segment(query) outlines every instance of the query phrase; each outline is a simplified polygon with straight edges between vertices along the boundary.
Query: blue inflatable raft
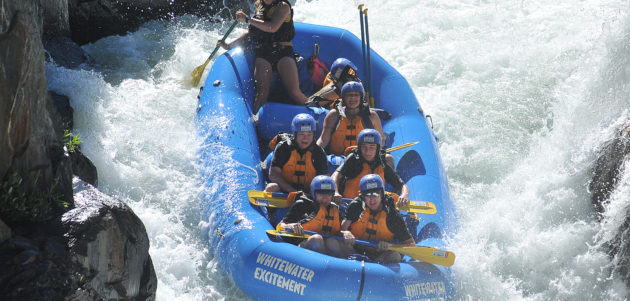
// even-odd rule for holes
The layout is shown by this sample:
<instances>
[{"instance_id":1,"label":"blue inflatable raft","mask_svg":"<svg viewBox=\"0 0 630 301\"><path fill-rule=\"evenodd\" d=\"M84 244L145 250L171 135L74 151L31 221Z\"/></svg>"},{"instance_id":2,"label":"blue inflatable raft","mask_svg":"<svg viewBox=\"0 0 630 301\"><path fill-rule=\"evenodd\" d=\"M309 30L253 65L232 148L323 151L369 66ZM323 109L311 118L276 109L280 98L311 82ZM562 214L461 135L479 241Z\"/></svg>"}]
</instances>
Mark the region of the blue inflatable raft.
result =
<instances>
[{"instance_id":1,"label":"blue inflatable raft","mask_svg":"<svg viewBox=\"0 0 630 301\"><path fill-rule=\"evenodd\" d=\"M406 300L450 299L454 291L449 268L429 264L404 257L403 262L396 264L381 264L330 257L288 243L273 241L265 232L272 227L265 215L265 209L251 205L248 200L248 190L262 190L265 183L261 161L268 152L266 143L280 131L290 132L290 120L298 113L310 113L317 120L320 131L327 110L281 103L269 102L260 111L257 127L252 118L252 107L254 95L253 60L251 53L238 49L233 49L217 58L214 62L199 96L196 119L199 134L203 140L200 152L200 175L205 188L202 196L204 219L208 225L208 243L212 254L242 291L254 299L267 300ZM418 141L416 145L392 153L396 162L396 171L411 189L410 200L429 201L435 203L438 214L418 215L419 219L404 215L410 230L419 246L444 247L443 239L455 231L455 215L435 137L423 111L406 80L376 53L371 51L372 85L371 90L377 108L383 109L392 115L391 119L382 121L387 147ZM336 28L296 23L295 51L306 58L312 55L315 42L320 45L319 59L329 66L334 59L341 57L348 58L358 66L360 78L364 79L366 71L362 63L361 40L348 31Z\"/></svg>"}]
</instances>

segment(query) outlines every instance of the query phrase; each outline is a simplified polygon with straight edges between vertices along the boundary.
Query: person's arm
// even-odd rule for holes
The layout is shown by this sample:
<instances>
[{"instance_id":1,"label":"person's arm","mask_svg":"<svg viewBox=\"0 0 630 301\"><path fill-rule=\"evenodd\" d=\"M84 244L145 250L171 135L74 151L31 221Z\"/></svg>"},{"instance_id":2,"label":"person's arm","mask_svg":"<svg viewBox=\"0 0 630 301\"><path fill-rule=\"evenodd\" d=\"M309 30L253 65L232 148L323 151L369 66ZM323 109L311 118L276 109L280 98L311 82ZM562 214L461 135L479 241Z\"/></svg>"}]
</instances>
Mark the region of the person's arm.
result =
<instances>
[{"instance_id":1,"label":"person's arm","mask_svg":"<svg viewBox=\"0 0 630 301\"><path fill-rule=\"evenodd\" d=\"M343 195L340 193L339 189L339 185L343 176L339 171L339 169L337 169L332 175L331 177L335 183L335 191L333 197L333 202L340 205L342 202Z\"/></svg>"},{"instance_id":2,"label":"person's arm","mask_svg":"<svg viewBox=\"0 0 630 301\"><path fill-rule=\"evenodd\" d=\"M375 130L377 130L381 135L381 136L383 143L386 139L386 138L383 133L382 126L380 118L376 112L371 110L370 111L370 115L369 117Z\"/></svg>"},{"instance_id":3,"label":"person's arm","mask_svg":"<svg viewBox=\"0 0 630 301\"><path fill-rule=\"evenodd\" d=\"M341 224L341 230L344 231L349 231L350 227L352 223L358 220L363 210L362 201L363 203L363 201L357 198L356 198L348 204L346 211L346 214Z\"/></svg>"},{"instance_id":4,"label":"person's arm","mask_svg":"<svg viewBox=\"0 0 630 301\"><path fill-rule=\"evenodd\" d=\"M290 6L286 2L281 2L277 7L273 15L271 20L267 21L251 18L247 18L246 14L242 12L237 12L237 19L240 18L248 23L253 26L265 32L274 33L278 31L285 19L290 16L291 12Z\"/></svg>"},{"instance_id":5,"label":"person's arm","mask_svg":"<svg viewBox=\"0 0 630 301\"><path fill-rule=\"evenodd\" d=\"M394 235L394 239L400 242L405 245L415 245L415 242L408 229L404 220L397 210L393 210L388 214L387 219L386 225Z\"/></svg>"},{"instance_id":6,"label":"person's arm","mask_svg":"<svg viewBox=\"0 0 630 301\"><path fill-rule=\"evenodd\" d=\"M297 190L286 181L282 175L282 168L286 163L289 160L291 151L289 146L287 142L283 141L276 146L269 171L269 178L270 182L278 184L278 185L283 192L292 192Z\"/></svg>"},{"instance_id":7,"label":"person's arm","mask_svg":"<svg viewBox=\"0 0 630 301\"><path fill-rule=\"evenodd\" d=\"M287 193L297 191L294 187L285 180L282 175L282 169L278 167L272 166L270 169L269 174L269 178L270 182L277 183L279 187L280 187L282 191Z\"/></svg>"},{"instance_id":8,"label":"person's arm","mask_svg":"<svg viewBox=\"0 0 630 301\"><path fill-rule=\"evenodd\" d=\"M317 176L318 175L329 175L329 173L326 155L323 149L317 145L313 145L313 164L315 168Z\"/></svg>"},{"instance_id":9,"label":"person's arm","mask_svg":"<svg viewBox=\"0 0 630 301\"><path fill-rule=\"evenodd\" d=\"M403 188L402 186L400 197L399 195L397 202L397 207L402 208L407 208L409 205L409 189L407 185L405 184L403 184Z\"/></svg>"},{"instance_id":10,"label":"person's arm","mask_svg":"<svg viewBox=\"0 0 630 301\"><path fill-rule=\"evenodd\" d=\"M327 147L329 143L334 129L336 125L336 122L339 117L339 113L336 109L332 109L326 116L324 120L322 132L316 143L319 146L323 149Z\"/></svg>"},{"instance_id":11,"label":"person's arm","mask_svg":"<svg viewBox=\"0 0 630 301\"><path fill-rule=\"evenodd\" d=\"M232 48L244 45L245 41L246 41L248 36L248 32L246 32L231 42L230 43L220 40L217 41L216 45L228 50L232 49Z\"/></svg>"},{"instance_id":12,"label":"person's arm","mask_svg":"<svg viewBox=\"0 0 630 301\"><path fill-rule=\"evenodd\" d=\"M397 206L400 208L404 208L408 207L409 203L409 196L410 192L409 188L396 173L393 169L389 164L384 164L385 181L392 185L395 190L400 191L400 195L397 201Z\"/></svg>"}]
</instances>

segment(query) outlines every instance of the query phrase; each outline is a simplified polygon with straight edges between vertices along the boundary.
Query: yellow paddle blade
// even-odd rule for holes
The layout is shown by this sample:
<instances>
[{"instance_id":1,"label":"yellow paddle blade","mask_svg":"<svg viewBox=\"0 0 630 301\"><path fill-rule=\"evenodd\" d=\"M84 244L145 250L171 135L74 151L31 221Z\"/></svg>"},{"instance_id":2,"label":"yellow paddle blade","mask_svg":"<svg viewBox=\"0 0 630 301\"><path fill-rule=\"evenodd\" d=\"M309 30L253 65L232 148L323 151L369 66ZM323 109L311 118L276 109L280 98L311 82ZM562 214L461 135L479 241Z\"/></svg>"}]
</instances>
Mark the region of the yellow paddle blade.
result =
<instances>
[{"instance_id":1,"label":"yellow paddle blade","mask_svg":"<svg viewBox=\"0 0 630 301\"><path fill-rule=\"evenodd\" d=\"M280 193L269 192L253 190L248 191L248 196L250 203L256 206L261 206L275 208L287 208L291 206L295 197L295 194L290 194L288 195Z\"/></svg>"},{"instance_id":2,"label":"yellow paddle blade","mask_svg":"<svg viewBox=\"0 0 630 301\"><path fill-rule=\"evenodd\" d=\"M448 267L453 265L455 260L455 254L449 251L443 250L433 247L399 245L398 245L392 245L387 248L415 259L420 260L432 264L444 266ZM297 234L290 232L271 230L266 230L267 234L271 236L277 236L299 238L308 238L311 234L307 233L301 234ZM355 244L357 244L375 247L377 243L372 241L355 240ZM343 240L343 238L330 235L320 234L325 237L331 237L336 239Z\"/></svg>"},{"instance_id":3,"label":"yellow paddle blade","mask_svg":"<svg viewBox=\"0 0 630 301\"><path fill-rule=\"evenodd\" d=\"M388 153L398 150L408 147L412 146L419 143L419 141L414 142L408 143L393 147L386 149L385 152Z\"/></svg>"},{"instance_id":4,"label":"yellow paddle blade","mask_svg":"<svg viewBox=\"0 0 630 301\"><path fill-rule=\"evenodd\" d=\"M205 63L201 65L196 67L191 73L191 82L193 86L197 86L199 83L202 75L207 65L210 61L210 58L208 58L205 62Z\"/></svg>"},{"instance_id":5,"label":"yellow paddle blade","mask_svg":"<svg viewBox=\"0 0 630 301\"><path fill-rule=\"evenodd\" d=\"M437 211L435 204L431 202L421 201L410 201L409 206L408 208L398 208L399 210L406 211L412 213L431 214L435 214Z\"/></svg>"},{"instance_id":6,"label":"yellow paddle blade","mask_svg":"<svg viewBox=\"0 0 630 301\"><path fill-rule=\"evenodd\" d=\"M393 147L385 149L385 152L388 153L408 147L412 146L420 142L418 141L414 142L408 143ZM344 154L346 156L353 150L357 148L359 146L354 145L352 146L350 146L345 149Z\"/></svg>"},{"instance_id":7,"label":"yellow paddle blade","mask_svg":"<svg viewBox=\"0 0 630 301\"><path fill-rule=\"evenodd\" d=\"M280 232L276 230L266 230L266 233L271 236L291 237L296 238L307 238L311 235L309 234L297 234L290 232L286 232L284 231Z\"/></svg>"},{"instance_id":8,"label":"yellow paddle blade","mask_svg":"<svg viewBox=\"0 0 630 301\"><path fill-rule=\"evenodd\" d=\"M448 267L453 265L455 260L455 254L449 251L443 250L433 247L411 246L406 246L392 245L387 249L395 251L408 256L412 258L426 262L432 264L444 266Z\"/></svg>"}]
</instances>

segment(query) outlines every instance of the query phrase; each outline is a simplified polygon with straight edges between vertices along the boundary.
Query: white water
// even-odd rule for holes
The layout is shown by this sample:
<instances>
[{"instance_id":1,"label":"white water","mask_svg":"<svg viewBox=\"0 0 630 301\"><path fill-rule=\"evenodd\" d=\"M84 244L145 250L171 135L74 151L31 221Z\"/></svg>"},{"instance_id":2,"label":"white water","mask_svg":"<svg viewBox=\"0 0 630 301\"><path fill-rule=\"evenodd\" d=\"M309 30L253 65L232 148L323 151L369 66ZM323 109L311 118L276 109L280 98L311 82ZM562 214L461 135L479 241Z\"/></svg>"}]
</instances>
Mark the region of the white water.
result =
<instances>
[{"instance_id":1,"label":"white water","mask_svg":"<svg viewBox=\"0 0 630 301\"><path fill-rule=\"evenodd\" d=\"M403 0L395 1L368 1L371 46L406 77L428 114L432 114L461 228L448 247L459 256L453 269L460 300L626 300L629 291L611 271L614 266L602 245L613 237L626 212L630 191L630 172L624 174L601 225L596 219L587 189L598 148L614 135L614 127L628 119L630 67L629 3L625 1L425 1ZM82 149L98 166L100 189L127 202L145 223L151 242L151 254L158 275L158 300L224 300L247 299L227 278L209 254L198 221L199 186L194 168L197 145L194 124L197 89L187 85L187 75L205 59L227 27L188 16L173 22L151 22L126 37L110 37L84 47L100 66L94 71L72 71L49 64L47 72L50 89L69 96L75 111L75 128L83 140ZM295 6L295 20L346 28L359 36L357 1L320 0L298 1Z\"/></svg>"}]
</instances>

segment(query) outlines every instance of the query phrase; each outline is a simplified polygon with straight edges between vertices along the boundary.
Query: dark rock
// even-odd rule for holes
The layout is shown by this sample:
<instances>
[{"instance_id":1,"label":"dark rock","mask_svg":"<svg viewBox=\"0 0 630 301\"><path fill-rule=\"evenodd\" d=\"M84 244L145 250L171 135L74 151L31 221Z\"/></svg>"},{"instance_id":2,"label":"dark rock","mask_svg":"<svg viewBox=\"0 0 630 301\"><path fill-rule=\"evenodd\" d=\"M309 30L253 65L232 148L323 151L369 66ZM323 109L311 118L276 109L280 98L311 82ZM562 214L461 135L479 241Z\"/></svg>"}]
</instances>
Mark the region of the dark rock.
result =
<instances>
[{"instance_id":1,"label":"dark rock","mask_svg":"<svg viewBox=\"0 0 630 301\"><path fill-rule=\"evenodd\" d=\"M610 201L610 195L617 187L620 174L623 170L625 163L629 160L630 146L630 122L619 128L614 138L603 147L599 154L593 173L593 177L589 185L593 205L599 213L603 213ZM627 285L630 286L630 246L628 243L630 240L630 209L627 208L624 221L617 230L615 236L611 240L606 242L609 256L613 259L614 266L613 273L620 276ZM617 199L616 202L626 202L629 200Z\"/></svg>"},{"instance_id":2,"label":"dark rock","mask_svg":"<svg viewBox=\"0 0 630 301\"><path fill-rule=\"evenodd\" d=\"M12 230L1 220L0 221L0 245L8 239L11 238L12 234Z\"/></svg>"},{"instance_id":3,"label":"dark rock","mask_svg":"<svg viewBox=\"0 0 630 301\"><path fill-rule=\"evenodd\" d=\"M94 164L81 152L80 148L68 154L59 154L59 160L63 161L69 158L71 164L72 174L76 175L83 180L97 187L98 177L97 169ZM54 122L59 139L63 139L63 132L72 130L73 118L73 110L69 103L69 99L65 96L51 92L51 98L55 106L57 114L51 114L56 122Z\"/></svg>"},{"instance_id":4,"label":"dark rock","mask_svg":"<svg viewBox=\"0 0 630 301\"><path fill-rule=\"evenodd\" d=\"M73 69L77 68L83 64L90 62L90 59L83 49L75 43L68 37L62 36L46 36L43 40L43 44L46 51L46 58L55 62L57 65L65 67L69 69Z\"/></svg>"},{"instance_id":5,"label":"dark rock","mask_svg":"<svg viewBox=\"0 0 630 301\"><path fill-rule=\"evenodd\" d=\"M90 185L75 178L75 202L76 208L64 214L62 221L68 230L66 235L68 239L71 257L87 269L87 279L82 289L89 292L88 295L95 295L105 299L135 299L154 300L157 281L152 262L148 253L149 242L144 225L128 206L118 200L105 195ZM74 299L86 297L83 291L70 298Z\"/></svg>"},{"instance_id":6,"label":"dark rock","mask_svg":"<svg viewBox=\"0 0 630 301\"><path fill-rule=\"evenodd\" d=\"M17 255L13 258L13 263L17 264L24 265L30 264L41 258L41 254L38 251L31 249L22 252Z\"/></svg>"},{"instance_id":7,"label":"dark rock","mask_svg":"<svg viewBox=\"0 0 630 301\"><path fill-rule=\"evenodd\" d=\"M191 14L209 18L225 8L223 0L96 0L68 0L69 16L72 40L81 45L93 42L103 37L111 35L122 35L134 30L139 26L149 20L169 19L176 15ZM242 4L248 0L240 0ZM248 7L247 4L241 6Z\"/></svg>"},{"instance_id":8,"label":"dark rock","mask_svg":"<svg viewBox=\"0 0 630 301\"><path fill-rule=\"evenodd\" d=\"M95 166L90 159L83 154L80 150L76 150L69 154L72 162L72 168L73 174L77 176L82 180L96 187L98 183L98 174L97 170Z\"/></svg>"},{"instance_id":9,"label":"dark rock","mask_svg":"<svg viewBox=\"0 0 630 301\"><path fill-rule=\"evenodd\" d=\"M50 110L47 86L45 75L44 54L41 40L42 30L42 9L39 1L3 1L3 8L0 12L0 64L0 98L0 140L0 180L6 181L11 173L16 173L23 181L24 190L30 194L45 193L52 187L58 192L63 194L63 201L72 202L72 194L70 164L59 160L59 153L63 153L62 145L55 133ZM5 219L8 224L12 221Z\"/></svg>"},{"instance_id":10,"label":"dark rock","mask_svg":"<svg viewBox=\"0 0 630 301\"><path fill-rule=\"evenodd\" d=\"M60 250L66 250L62 235L55 238L50 239L51 232L46 230L54 227L59 228L59 223L38 224L38 229L44 229L34 233L32 228L19 226L16 232L29 233L30 237L16 235L5 243L0 245L0 295L3 300L61 300L79 287L79 277L75 271L80 271L81 267L71 261L65 252Z\"/></svg>"},{"instance_id":11,"label":"dark rock","mask_svg":"<svg viewBox=\"0 0 630 301\"><path fill-rule=\"evenodd\" d=\"M620 170L624 163L627 159L630 152L630 124L625 124L618 132L614 139L605 145L601 151L595 165L592 181L588 184L591 195L592 202L597 211L601 213L604 211L604 207L611 193L616 186Z\"/></svg>"},{"instance_id":12,"label":"dark rock","mask_svg":"<svg viewBox=\"0 0 630 301\"><path fill-rule=\"evenodd\" d=\"M68 0L45 0L41 2L43 13L43 27L45 35L50 35L69 36L70 32L68 8Z\"/></svg>"},{"instance_id":13,"label":"dark rock","mask_svg":"<svg viewBox=\"0 0 630 301\"><path fill-rule=\"evenodd\" d=\"M33 243L32 239L27 238L20 235L21 236L16 236L12 239L9 242L9 246L11 249L20 250L34 249L36 247Z\"/></svg>"},{"instance_id":14,"label":"dark rock","mask_svg":"<svg viewBox=\"0 0 630 301\"><path fill-rule=\"evenodd\" d=\"M615 263L614 273L620 275L627 286L630 286L630 246L628 242L630 238L630 209L626 213L626 217L614 238L608 243L609 247L608 253Z\"/></svg>"},{"instance_id":15,"label":"dark rock","mask_svg":"<svg viewBox=\"0 0 630 301\"><path fill-rule=\"evenodd\" d=\"M66 130L71 131L73 128L73 115L74 111L70 104L69 99L67 96L55 93L56 92L50 92L51 99L55 106L56 110L59 114L55 121L55 124L61 126L56 130L59 137L62 138L63 132Z\"/></svg>"}]
</instances>

